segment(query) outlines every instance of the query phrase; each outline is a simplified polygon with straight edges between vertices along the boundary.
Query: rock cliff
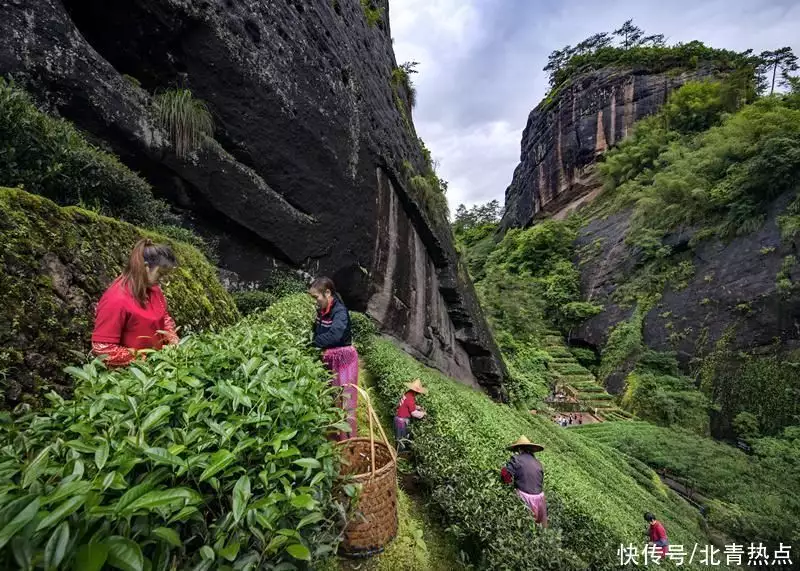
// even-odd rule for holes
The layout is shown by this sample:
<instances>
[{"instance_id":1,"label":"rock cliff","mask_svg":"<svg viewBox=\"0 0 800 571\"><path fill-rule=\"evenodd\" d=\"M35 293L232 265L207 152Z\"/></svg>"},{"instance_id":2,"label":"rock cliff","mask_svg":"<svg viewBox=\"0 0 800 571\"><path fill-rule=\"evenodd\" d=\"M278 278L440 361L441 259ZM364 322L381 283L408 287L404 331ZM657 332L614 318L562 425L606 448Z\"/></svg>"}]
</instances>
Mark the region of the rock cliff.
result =
<instances>
[{"instance_id":1,"label":"rock cliff","mask_svg":"<svg viewBox=\"0 0 800 571\"><path fill-rule=\"evenodd\" d=\"M666 100L669 93L686 82L706 74L698 71L680 74L650 74L642 71L607 68L578 76L549 96L531 112L522 136L520 163L515 169L512 181L505 194L505 212L502 224L504 228L529 226L539 214L555 213L567 206L575 206L598 188L598 181L594 174L595 160L608 148L626 137L636 121L657 111Z\"/></svg>"},{"instance_id":2,"label":"rock cliff","mask_svg":"<svg viewBox=\"0 0 800 571\"><path fill-rule=\"evenodd\" d=\"M800 337L800 297L792 287L781 289L777 283L781 277L793 284L798 278L796 265L786 266L786 259L794 260L800 243L796 238L790 241L782 240L778 220L796 194L792 192L780 197L770 205L764 225L755 232L724 241L717 238L700 239L689 249L696 230L689 229L668 235L664 241L673 247L669 262L674 268L683 262L690 271L669 283L656 304L641 316L641 345L660 351L675 351L684 372L691 374L699 385L707 382L721 408L712 414L712 431L717 436L733 436L732 419L743 409L774 420L775 428L765 421L763 425L777 430L800 411L800 401L792 393L797 390L796 370ZM630 212L624 211L603 218L596 218L581 229L577 243L583 297L604 305L603 312L587 321L572 334L573 342L602 350L615 326L632 318L636 305L622 302L616 294L637 275L642 252L624 242L630 221ZM629 359L621 363L604 381L610 392L620 393L625 387L625 378L634 363Z\"/></svg>"},{"instance_id":3,"label":"rock cliff","mask_svg":"<svg viewBox=\"0 0 800 571\"><path fill-rule=\"evenodd\" d=\"M408 100L392 89L393 54L385 0L375 3L384 15L374 26L367 23L359 1L257 0L0 0L0 13L6 33L0 37L0 71L31 92L40 105L71 120L140 173L180 212L186 224L218 241L221 266L245 282L263 281L278 264L333 276L351 309L366 311L380 324L383 332L396 338L419 357L468 382L477 382L495 396L501 396L504 370L468 278L460 268L446 221L432 219L408 183L400 166L406 160L419 173L424 169L424 158L406 111ZM173 86L186 86L210 106L216 125L214 140L185 160L176 156L151 116L151 94Z\"/></svg>"}]
</instances>

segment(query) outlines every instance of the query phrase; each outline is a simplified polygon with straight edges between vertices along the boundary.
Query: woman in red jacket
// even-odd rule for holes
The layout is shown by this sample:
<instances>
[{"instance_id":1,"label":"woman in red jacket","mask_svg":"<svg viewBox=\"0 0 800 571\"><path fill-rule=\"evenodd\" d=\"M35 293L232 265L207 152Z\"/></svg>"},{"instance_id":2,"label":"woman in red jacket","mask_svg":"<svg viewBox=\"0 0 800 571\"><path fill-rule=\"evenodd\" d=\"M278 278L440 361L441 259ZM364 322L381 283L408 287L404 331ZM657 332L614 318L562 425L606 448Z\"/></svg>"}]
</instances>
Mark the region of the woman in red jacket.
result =
<instances>
[{"instance_id":1,"label":"woman in red jacket","mask_svg":"<svg viewBox=\"0 0 800 571\"><path fill-rule=\"evenodd\" d=\"M168 245L153 244L150 239L139 240L133 249L126 267L121 275L109 286L97 305L94 330L92 336L92 351L96 355L104 358L107 365L114 367L125 366L134 360L138 351L144 349L161 349L164 344L177 344L179 340L176 331L176 324L168 312L166 299L158 284L177 264L174 254Z\"/></svg>"},{"instance_id":2,"label":"woman in red jacket","mask_svg":"<svg viewBox=\"0 0 800 571\"><path fill-rule=\"evenodd\" d=\"M662 559L667 556L669 545L668 537L664 526L655 517L652 513L648 512L644 514L644 518L648 525L648 531L647 531L650 542L656 546L656 553L660 555Z\"/></svg>"},{"instance_id":3,"label":"woman in red jacket","mask_svg":"<svg viewBox=\"0 0 800 571\"><path fill-rule=\"evenodd\" d=\"M425 414L424 410L416 404L416 394L426 394L427 390L422 384L421 379L416 379L406 385L407 390L399 402L394 421L396 439L398 447L398 452L404 451L409 432L409 425L412 418L419 419L424 418Z\"/></svg>"}]
</instances>

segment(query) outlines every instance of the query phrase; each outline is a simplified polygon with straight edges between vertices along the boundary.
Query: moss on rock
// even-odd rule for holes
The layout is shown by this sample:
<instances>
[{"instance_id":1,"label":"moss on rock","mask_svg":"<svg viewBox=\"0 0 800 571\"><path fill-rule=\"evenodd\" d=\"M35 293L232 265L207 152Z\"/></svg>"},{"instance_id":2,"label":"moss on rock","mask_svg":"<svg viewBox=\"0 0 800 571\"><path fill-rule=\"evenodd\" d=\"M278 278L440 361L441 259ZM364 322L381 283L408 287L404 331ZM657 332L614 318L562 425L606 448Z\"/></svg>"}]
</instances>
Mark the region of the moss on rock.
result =
<instances>
[{"instance_id":1,"label":"moss on rock","mask_svg":"<svg viewBox=\"0 0 800 571\"><path fill-rule=\"evenodd\" d=\"M0 241L4 245L1 253L0 298L4 301L0 320L0 381L5 385L1 402L6 406L23 401L35 402L46 386L64 392L68 387L62 369L66 362L77 359L74 351L85 352L89 350L95 303L108 285L120 272L134 243L142 236L168 243L174 248L180 266L164 289L173 316L183 332L230 324L239 316L231 298L218 281L215 269L197 249L192 246L77 207L61 208L51 201L18 189L0 188Z\"/></svg>"}]
</instances>

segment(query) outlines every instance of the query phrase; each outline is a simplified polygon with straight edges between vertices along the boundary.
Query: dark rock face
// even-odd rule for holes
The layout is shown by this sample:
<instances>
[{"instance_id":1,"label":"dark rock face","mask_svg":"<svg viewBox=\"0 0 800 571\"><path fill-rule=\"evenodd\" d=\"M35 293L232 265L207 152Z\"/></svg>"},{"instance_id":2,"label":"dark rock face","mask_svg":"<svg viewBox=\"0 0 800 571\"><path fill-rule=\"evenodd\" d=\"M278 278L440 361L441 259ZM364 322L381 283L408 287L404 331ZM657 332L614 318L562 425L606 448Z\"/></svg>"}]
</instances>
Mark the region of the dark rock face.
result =
<instances>
[{"instance_id":1,"label":"dark rock face","mask_svg":"<svg viewBox=\"0 0 800 571\"><path fill-rule=\"evenodd\" d=\"M276 263L334 277L351 309L366 310L392 335L429 363L501 396L504 370L468 279L460 272L447 223L431 221L397 173L404 159L421 172L424 163L417 141L398 111L390 80L395 63L387 20L369 28L357 2L222 0L0 0L0 13L6 33L0 37L0 70L30 91L39 103L71 120L148 179L200 232L219 240L222 266L247 282L265 280ZM208 104L215 118L215 140L185 160L178 159L151 116L149 93L184 84Z\"/></svg>"},{"instance_id":2,"label":"dark rock face","mask_svg":"<svg viewBox=\"0 0 800 571\"><path fill-rule=\"evenodd\" d=\"M659 303L643 317L643 343L654 349L675 351L687 371L692 360L708 354L727 331L732 334L730 349L734 351L755 351L760 347L770 346L794 348L800 338L800 296L782 294L777 287L777 277L786 256L795 255L799 243L782 243L777 219L794 196L786 194L771 204L765 225L756 232L724 242L718 239L704 240L683 255L693 264L693 275L681 289L668 285ZM583 295L605 306L605 311L584 323L573 336L597 347L605 346L610 331L616 324L629 318L633 310L614 303L611 296L618 287L630 280L639 261L636 252L623 241L629 224L629 213L621 212L604 219L594 220L581 230L577 245L582 254L580 261ZM666 242L672 242L674 252L692 236L690 232L679 236L668 236ZM794 282L798 277L795 268L789 277ZM598 244L592 252L591 244Z\"/></svg>"},{"instance_id":3,"label":"dark rock face","mask_svg":"<svg viewBox=\"0 0 800 571\"><path fill-rule=\"evenodd\" d=\"M522 136L520 163L515 170L512 182L505 193L505 213L502 224L504 228L529 226L539 213L551 213L583 197L599 185L594 172L596 159L604 151L627 136L636 121L657 111L666 100L669 93L688 81L708 74L700 72L679 75L651 74L628 70L603 69L577 77L557 93L541 103L531 112Z\"/></svg>"}]
</instances>

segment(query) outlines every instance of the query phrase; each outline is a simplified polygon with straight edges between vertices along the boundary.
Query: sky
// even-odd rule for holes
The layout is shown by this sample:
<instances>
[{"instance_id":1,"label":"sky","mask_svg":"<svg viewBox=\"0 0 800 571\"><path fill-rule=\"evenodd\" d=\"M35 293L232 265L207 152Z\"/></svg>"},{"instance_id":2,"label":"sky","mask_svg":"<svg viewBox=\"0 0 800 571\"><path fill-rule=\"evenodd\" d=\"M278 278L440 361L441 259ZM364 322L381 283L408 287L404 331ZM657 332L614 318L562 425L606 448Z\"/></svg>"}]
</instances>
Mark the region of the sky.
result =
<instances>
[{"instance_id":1,"label":"sky","mask_svg":"<svg viewBox=\"0 0 800 571\"><path fill-rule=\"evenodd\" d=\"M603 2L581 0L390 0L390 24L397 62L418 61L417 74L411 76L417 89L417 105L412 113L416 128L438 163L439 176L449 181L448 200L452 213L461 202L468 206L496 199L503 205L505 190L520 159L520 140L529 112L539 103L547 89L547 77L542 70L551 51L574 44L594 33L614 30L630 17L647 34L665 34L668 44L698 39L711 46L741 51L752 48L756 53L789 45L800 56L800 2L793 0L607 0Z\"/></svg>"}]
</instances>

